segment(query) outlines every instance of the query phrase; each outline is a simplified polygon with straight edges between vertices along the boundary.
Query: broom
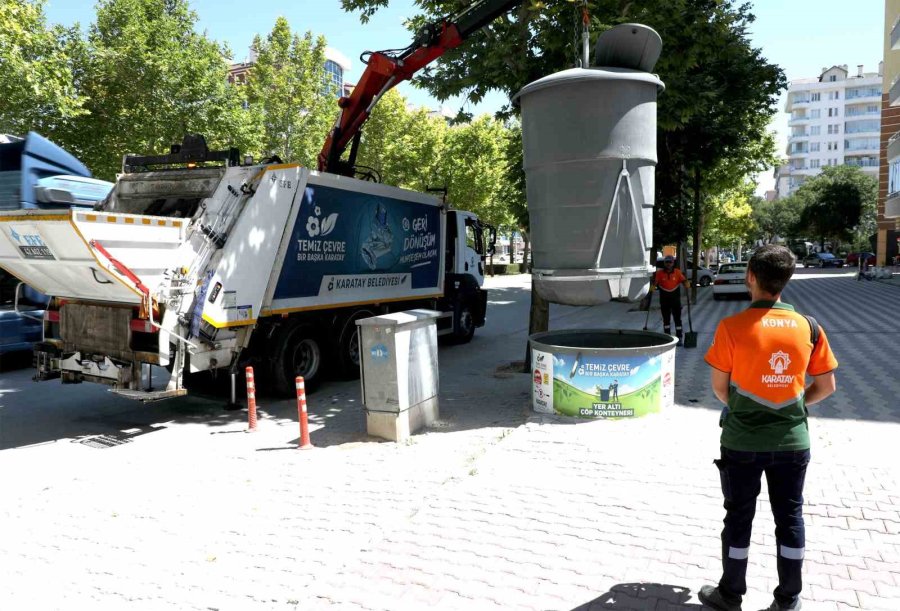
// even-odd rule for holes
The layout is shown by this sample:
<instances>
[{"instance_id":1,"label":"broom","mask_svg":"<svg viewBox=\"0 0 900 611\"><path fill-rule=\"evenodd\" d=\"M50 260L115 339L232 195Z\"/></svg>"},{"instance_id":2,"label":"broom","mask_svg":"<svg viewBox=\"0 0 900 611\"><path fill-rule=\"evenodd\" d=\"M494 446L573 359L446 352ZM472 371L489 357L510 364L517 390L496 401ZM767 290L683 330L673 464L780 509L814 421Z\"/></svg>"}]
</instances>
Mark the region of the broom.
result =
<instances>
[{"instance_id":1,"label":"broom","mask_svg":"<svg viewBox=\"0 0 900 611\"><path fill-rule=\"evenodd\" d=\"M686 292L687 294L687 306L689 327L689 331L685 333L683 342L684 348L696 348L698 341L698 334L693 330L691 314L691 298L690 294Z\"/></svg>"},{"instance_id":2,"label":"broom","mask_svg":"<svg viewBox=\"0 0 900 611\"><path fill-rule=\"evenodd\" d=\"M653 290L648 292L646 299L646 308L647 312L645 320L645 323L643 327L643 331L647 331L648 329L649 320L652 301Z\"/></svg>"}]
</instances>

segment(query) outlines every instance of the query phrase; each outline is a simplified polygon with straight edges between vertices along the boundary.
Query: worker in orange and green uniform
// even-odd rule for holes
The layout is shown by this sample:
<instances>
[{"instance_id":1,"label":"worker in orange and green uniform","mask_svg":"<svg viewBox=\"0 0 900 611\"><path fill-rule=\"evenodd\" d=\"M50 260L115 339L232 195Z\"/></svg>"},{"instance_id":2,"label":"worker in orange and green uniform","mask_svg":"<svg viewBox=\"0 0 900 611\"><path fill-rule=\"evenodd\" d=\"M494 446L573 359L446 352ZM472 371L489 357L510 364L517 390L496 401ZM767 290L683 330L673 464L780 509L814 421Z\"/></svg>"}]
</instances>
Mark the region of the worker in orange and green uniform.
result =
<instances>
[{"instance_id":1,"label":"worker in orange and green uniform","mask_svg":"<svg viewBox=\"0 0 900 611\"><path fill-rule=\"evenodd\" d=\"M756 250L748 263L746 282L753 301L747 310L721 320L705 359L712 368L711 383L715 396L726 405L721 418L721 456L717 461L726 514L721 536L723 573L717 586L701 586L699 600L717 611L740 611L742 597L747 592L746 575L750 546L752 524L761 487L761 475L765 473L775 528L778 582L769 611L795 611L801 609L802 565L805 552L805 526L802 512L804 483L811 452L807 408L831 395L836 389L834 370L838 367L825 333L814 319L800 314L779 299L796 266L794 255L783 246L767 245Z\"/></svg>"},{"instance_id":2,"label":"worker in orange and green uniform","mask_svg":"<svg viewBox=\"0 0 900 611\"><path fill-rule=\"evenodd\" d=\"M664 258L662 269L655 271L651 285L651 290L659 290L661 310L665 334L671 334L670 322L674 317L675 327L675 334L680 345L682 341L683 329L681 315L681 285L685 287L686 294L689 286L689 282L681 270L675 267L675 258L669 255Z\"/></svg>"}]
</instances>

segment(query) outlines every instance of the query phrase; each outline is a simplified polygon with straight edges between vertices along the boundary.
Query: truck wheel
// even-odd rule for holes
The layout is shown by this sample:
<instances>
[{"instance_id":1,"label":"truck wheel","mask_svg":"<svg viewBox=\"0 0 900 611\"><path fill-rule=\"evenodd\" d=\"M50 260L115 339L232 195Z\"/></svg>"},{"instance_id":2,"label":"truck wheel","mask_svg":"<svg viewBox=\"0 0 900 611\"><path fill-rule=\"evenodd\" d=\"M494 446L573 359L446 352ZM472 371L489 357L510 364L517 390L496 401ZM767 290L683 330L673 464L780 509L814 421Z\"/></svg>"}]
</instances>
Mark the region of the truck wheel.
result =
<instances>
[{"instance_id":1,"label":"truck wheel","mask_svg":"<svg viewBox=\"0 0 900 611\"><path fill-rule=\"evenodd\" d=\"M471 304L466 301L459 300L455 306L453 339L455 343L466 343L470 341L474 335L476 326Z\"/></svg>"},{"instance_id":2,"label":"truck wheel","mask_svg":"<svg viewBox=\"0 0 900 611\"><path fill-rule=\"evenodd\" d=\"M342 328L337 344L339 373L344 379L358 379L360 375L360 364L361 352L358 329L356 321L363 318L374 317L375 313L363 310L355 313L347 319Z\"/></svg>"},{"instance_id":3,"label":"truck wheel","mask_svg":"<svg viewBox=\"0 0 900 611\"><path fill-rule=\"evenodd\" d=\"M303 376L307 392L312 392L321 381L324 368L322 343L319 335L313 326L308 323L285 327L275 343L273 354L272 377L274 389L279 395L294 396L296 392L295 381L296 376Z\"/></svg>"}]
</instances>

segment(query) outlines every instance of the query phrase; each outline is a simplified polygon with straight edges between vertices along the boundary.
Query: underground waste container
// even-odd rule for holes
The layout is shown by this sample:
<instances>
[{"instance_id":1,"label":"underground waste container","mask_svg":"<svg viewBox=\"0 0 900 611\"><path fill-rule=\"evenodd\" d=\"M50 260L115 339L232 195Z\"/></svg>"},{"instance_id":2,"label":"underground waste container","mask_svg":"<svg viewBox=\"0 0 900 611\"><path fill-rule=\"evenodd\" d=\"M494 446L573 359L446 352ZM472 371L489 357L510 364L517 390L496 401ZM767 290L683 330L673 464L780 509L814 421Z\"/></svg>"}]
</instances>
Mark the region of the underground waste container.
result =
<instances>
[{"instance_id":1,"label":"underground waste container","mask_svg":"<svg viewBox=\"0 0 900 611\"><path fill-rule=\"evenodd\" d=\"M538 333L531 336L532 408L537 412L584 418L633 418L659 412L674 403L674 369L676 338L666 334L635 330L601 329L571 329Z\"/></svg>"},{"instance_id":2,"label":"underground waste container","mask_svg":"<svg viewBox=\"0 0 900 611\"><path fill-rule=\"evenodd\" d=\"M525 86L514 98L521 107L524 165L531 232L534 288L549 302L572 305L595 305L615 299L638 300L647 293L651 264L655 169L657 161L657 96L665 87L652 70L663 46L659 35L649 27L638 24L622 24L602 33L598 40L593 67L571 69L546 76Z\"/></svg>"},{"instance_id":3,"label":"underground waste container","mask_svg":"<svg viewBox=\"0 0 900 611\"><path fill-rule=\"evenodd\" d=\"M414 432L433 423L438 417L438 394L439 386L436 321L441 313L429 310L417 309L356 320L359 332L361 387L368 434L394 441L404 441Z\"/></svg>"}]
</instances>

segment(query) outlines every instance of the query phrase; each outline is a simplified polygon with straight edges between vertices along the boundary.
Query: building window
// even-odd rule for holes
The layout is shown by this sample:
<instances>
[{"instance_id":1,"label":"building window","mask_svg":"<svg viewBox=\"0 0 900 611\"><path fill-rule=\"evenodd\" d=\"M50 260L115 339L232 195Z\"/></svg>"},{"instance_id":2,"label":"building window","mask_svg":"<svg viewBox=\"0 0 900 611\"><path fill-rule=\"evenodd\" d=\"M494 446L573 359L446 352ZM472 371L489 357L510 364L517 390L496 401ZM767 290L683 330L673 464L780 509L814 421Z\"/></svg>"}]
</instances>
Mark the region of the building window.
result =
<instances>
[{"instance_id":1,"label":"building window","mask_svg":"<svg viewBox=\"0 0 900 611\"><path fill-rule=\"evenodd\" d=\"M811 101L816 102L820 101L821 97L821 94L817 92L818 93L812 93L811 96Z\"/></svg>"},{"instance_id":2,"label":"building window","mask_svg":"<svg viewBox=\"0 0 900 611\"><path fill-rule=\"evenodd\" d=\"M810 168L811 168L815 169L820 167L820 160L818 159L814 159L810 160Z\"/></svg>"},{"instance_id":3,"label":"building window","mask_svg":"<svg viewBox=\"0 0 900 611\"><path fill-rule=\"evenodd\" d=\"M830 75L829 80L830 82L834 82L837 80L837 76L835 75Z\"/></svg>"},{"instance_id":4,"label":"building window","mask_svg":"<svg viewBox=\"0 0 900 611\"><path fill-rule=\"evenodd\" d=\"M848 122L845 125L845 129L846 133L876 132L880 132L880 120L876 119L867 119L869 120L864 120Z\"/></svg>"},{"instance_id":5,"label":"building window","mask_svg":"<svg viewBox=\"0 0 900 611\"><path fill-rule=\"evenodd\" d=\"M847 88L846 99L852 99L864 97L881 97L882 93L880 88L872 86L866 87Z\"/></svg>"},{"instance_id":6,"label":"building window","mask_svg":"<svg viewBox=\"0 0 900 611\"><path fill-rule=\"evenodd\" d=\"M326 60L325 65L325 69L324 84L326 88L330 88L337 97L341 97L343 94L343 70L339 64L331 60Z\"/></svg>"},{"instance_id":7,"label":"building window","mask_svg":"<svg viewBox=\"0 0 900 611\"><path fill-rule=\"evenodd\" d=\"M889 170L888 193L893 194L900 191L900 158L892 160L889 164Z\"/></svg>"},{"instance_id":8,"label":"building window","mask_svg":"<svg viewBox=\"0 0 900 611\"><path fill-rule=\"evenodd\" d=\"M809 132L811 136L816 136L820 135L821 131L821 126L815 125L817 126L811 126L810 128L810 132Z\"/></svg>"},{"instance_id":9,"label":"building window","mask_svg":"<svg viewBox=\"0 0 900 611\"><path fill-rule=\"evenodd\" d=\"M815 119L816 119L820 118L821 114L821 110L819 109L814 109L810 111L810 118Z\"/></svg>"},{"instance_id":10,"label":"building window","mask_svg":"<svg viewBox=\"0 0 900 611\"><path fill-rule=\"evenodd\" d=\"M867 138L858 138L845 140L845 149L849 151L868 150L878 150L880 145L879 138L875 137L871 137Z\"/></svg>"},{"instance_id":11,"label":"building window","mask_svg":"<svg viewBox=\"0 0 900 611\"><path fill-rule=\"evenodd\" d=\"M819 152L820 150L820 143L818 142L814 142L810 143L809 148L810 152Z\"/></svg>"}]
</instances>

